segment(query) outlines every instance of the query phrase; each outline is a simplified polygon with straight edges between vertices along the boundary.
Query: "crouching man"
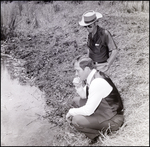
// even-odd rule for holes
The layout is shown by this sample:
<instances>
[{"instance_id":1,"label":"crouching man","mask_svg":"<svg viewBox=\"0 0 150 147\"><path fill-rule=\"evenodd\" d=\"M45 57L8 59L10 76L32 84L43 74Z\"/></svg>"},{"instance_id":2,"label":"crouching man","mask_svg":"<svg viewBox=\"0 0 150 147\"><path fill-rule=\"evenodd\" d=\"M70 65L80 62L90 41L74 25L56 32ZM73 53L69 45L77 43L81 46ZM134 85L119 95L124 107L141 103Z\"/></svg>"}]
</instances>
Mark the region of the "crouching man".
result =
<instances>
[{"instance_id":1,"label":"crouching man","mask_svg":"<svg viewBox=\"0 0 150 147\"><path fill-rule=\"evenodd\" d=\"M70 123L79 131L85 134L91 140L90 144L97 142L97 140L100 134L99 132L111 131L115 131L119 129L123 123L124 119L123 114L123 106L121 98L119 93L116 87L108 76L101 72L96 70L91 59L88 57L84 56L81 56L77 57L73 64L75 69L76 77L73 81L75 88L77 92L81 97L82 98L74 98L74 101L78 107L72 108L70 109L66 115L66 120ZM83 86L83 81L87 81L84 87Z\"/></svg>"}]
</instances>

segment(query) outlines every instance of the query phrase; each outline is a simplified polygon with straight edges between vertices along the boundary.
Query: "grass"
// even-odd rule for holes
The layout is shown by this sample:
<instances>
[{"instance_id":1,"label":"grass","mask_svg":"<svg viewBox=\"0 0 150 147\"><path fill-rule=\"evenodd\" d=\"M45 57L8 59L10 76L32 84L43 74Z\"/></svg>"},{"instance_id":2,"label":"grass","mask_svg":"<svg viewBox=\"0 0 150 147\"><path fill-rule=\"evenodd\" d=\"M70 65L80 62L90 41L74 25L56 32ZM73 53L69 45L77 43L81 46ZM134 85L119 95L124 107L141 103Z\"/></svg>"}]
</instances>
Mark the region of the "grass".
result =
<instances>
[{"instance_id":1,"label":"grass","mask_svg":"<svg viewBox=\"0 0 150 147\"><path fill-rule=\"evenodd\" d=\"M88 145L88 140L84 135L69 127L65 120L65 116L68 110L71 106L71 98L75 95L74 88L72 84L72 80L74 75L73 68L70 63L75 56L85 53L87 48L86 45L87 31L78 25L78 22L85 11L93 9L102 13L104 17L101 20L99 24L110 31L118 47L119 53L117 58L111 67L108 73L116 85L122 97L125 109L125 123L120 129L120 130L109 135L104 134L95 145L104 146L145 146L149 145L149 80L149 39L148 35L149 29L149 18L147 5L149 2L144 1L142 6L140 2L125 2L93 1L74 2L68 1L53 1L53 3L45 3L25 2L21 2L1 3L1 16L3 19L2 23L7 28L11 25L15 17L14 30L17 35L13 37L7 36L7 40L2 42L2 46L1 51L14 57L19 60L24 61L23 67L25 68L23 77L19 77L22 82L26 83L32 80L32 84L37 86L46 93L46 99L47 105L46 109L47 113L46 118L60 130L53 140L53 145L60 145L64 146L71 145L82 145L80 146Z\"/></svg>"}]
</instances>

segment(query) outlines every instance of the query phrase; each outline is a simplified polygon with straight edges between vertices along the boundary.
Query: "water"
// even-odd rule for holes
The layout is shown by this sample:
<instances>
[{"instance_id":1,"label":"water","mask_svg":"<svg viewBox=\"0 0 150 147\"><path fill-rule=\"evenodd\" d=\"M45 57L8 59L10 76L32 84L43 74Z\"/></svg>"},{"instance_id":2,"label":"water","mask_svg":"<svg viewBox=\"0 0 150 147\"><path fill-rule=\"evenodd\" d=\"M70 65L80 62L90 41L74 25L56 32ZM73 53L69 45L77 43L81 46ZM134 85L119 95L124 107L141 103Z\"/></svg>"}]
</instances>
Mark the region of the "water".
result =
<instances>
[{"instance_id":1,"label":"water","mask_svg":"<svg viewBox=\"0 0 150 147\"><path fill-rule=\"evenodd\" d=\"M45 113L44 106L45 108L44 93L40 91L37 87L26 85L20 85L20 84L17 79L12 80L8 71L9 71L7 67L9 63L10 58L5 57L1 57L1 111L1 145L6 146L25 146L29 145L34 146L52 145L53 135L54 137L55 131L54 130L50 130L50 123L42 117Z\"/></svg>"}]
</instances>

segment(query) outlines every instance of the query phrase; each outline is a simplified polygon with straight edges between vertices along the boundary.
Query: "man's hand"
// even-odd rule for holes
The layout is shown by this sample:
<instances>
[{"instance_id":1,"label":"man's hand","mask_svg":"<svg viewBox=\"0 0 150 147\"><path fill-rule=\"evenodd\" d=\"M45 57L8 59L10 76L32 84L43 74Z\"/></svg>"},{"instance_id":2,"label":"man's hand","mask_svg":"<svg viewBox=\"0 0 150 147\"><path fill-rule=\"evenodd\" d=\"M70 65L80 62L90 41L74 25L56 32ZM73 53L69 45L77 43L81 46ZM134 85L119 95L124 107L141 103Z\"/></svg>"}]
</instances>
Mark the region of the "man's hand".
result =
<instances>
[{"instance_id":1,"label":"man's hand","mask_svg":"<svg viewBox=\"0 0 150 147\"><path fill-rule=\"evenodd\" d=\"M66 115L66 119L68 123L71 123L72 121L72 115L70 115L69 111Z\"/></svg>"},{"instance_id":2,"label":"man's hand","mask_svg":"<svg viewBox=\"0 0 150 147\"><path fill-rule=\"evenodd\" d=\"M73 83L75 87L79 87L82 86L82 80L81 82L79 77L75 77L73 80Z\"/></svg>"}]
</instances>

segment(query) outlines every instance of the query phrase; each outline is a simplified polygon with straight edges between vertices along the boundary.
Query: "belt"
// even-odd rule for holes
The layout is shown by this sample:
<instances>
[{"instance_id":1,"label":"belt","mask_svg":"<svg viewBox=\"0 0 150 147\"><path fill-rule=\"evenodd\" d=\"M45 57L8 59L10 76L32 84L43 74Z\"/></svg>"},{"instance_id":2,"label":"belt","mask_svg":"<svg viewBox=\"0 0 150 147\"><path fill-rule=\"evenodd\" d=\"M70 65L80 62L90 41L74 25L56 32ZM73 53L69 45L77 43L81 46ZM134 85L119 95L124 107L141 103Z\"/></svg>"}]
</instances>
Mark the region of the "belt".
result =
<instances>
[{"instance_id":1,"label":"belt","mask_svg":"<svg viewBox=\"0 0 150 147\"><path fill-rule=\"evenodd\" d=\"M104 62L93 62L93 64L97 64L104 63L107 61L102 61Z\"/></svg>"}]
</instances>

